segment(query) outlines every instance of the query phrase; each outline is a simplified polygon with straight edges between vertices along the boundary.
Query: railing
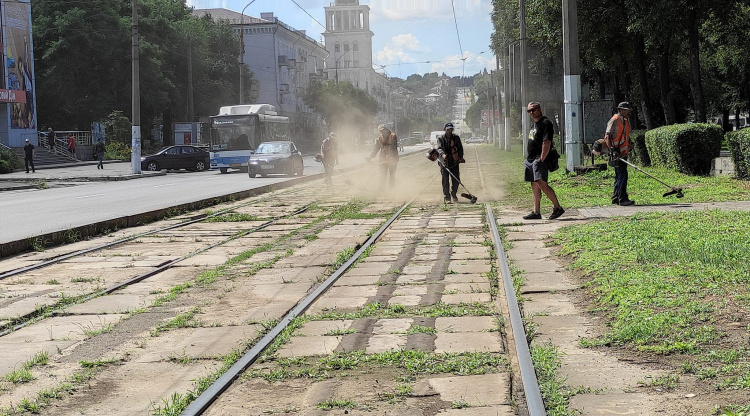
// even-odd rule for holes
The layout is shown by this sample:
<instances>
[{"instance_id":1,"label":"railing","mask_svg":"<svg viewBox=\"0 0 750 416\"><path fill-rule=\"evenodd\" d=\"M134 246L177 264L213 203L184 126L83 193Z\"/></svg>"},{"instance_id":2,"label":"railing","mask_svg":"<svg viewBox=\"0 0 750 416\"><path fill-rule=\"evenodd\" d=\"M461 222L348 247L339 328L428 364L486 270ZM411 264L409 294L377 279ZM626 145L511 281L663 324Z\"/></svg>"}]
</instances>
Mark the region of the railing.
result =
<instances>
[{"instance_id":1,"label":"railing","mask_svg":"<svg viewBox=\"0 0 750 416\"><path fill-rule=\"evenodd\" d=\"M54 142L54 147L51 151L56 154L67 158L73 161L77 161L78 160L75 154L70 152L68 148L68 144L67 139L60 138L56 136Z\"/></svg>"}]
</instances>

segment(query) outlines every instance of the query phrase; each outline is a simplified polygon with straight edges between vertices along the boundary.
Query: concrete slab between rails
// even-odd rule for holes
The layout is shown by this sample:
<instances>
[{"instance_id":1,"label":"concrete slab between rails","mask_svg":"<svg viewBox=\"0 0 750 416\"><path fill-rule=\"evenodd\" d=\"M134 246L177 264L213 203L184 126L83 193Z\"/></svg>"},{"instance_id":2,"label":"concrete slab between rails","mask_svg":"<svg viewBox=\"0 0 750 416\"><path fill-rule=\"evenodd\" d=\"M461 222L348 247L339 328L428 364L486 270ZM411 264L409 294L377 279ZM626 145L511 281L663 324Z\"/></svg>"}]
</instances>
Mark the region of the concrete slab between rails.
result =
<instances>
[{"instance_id":1,"label":"concrete slab between rails","mask_svg":"<svg viewBox=\"0 0 750 416\"><path fill-rule=\"evenodd\" d=\"M465 401L471 406L484 407L498 405L508 405L508 399L510 395L510 379L508 375L503 373L481 375L431 378L417 381L413 391L417 392L432 391L438 393L442 401L453 402Z\"/></svg>"},{"instance_id":2,"label":"concrete slab between rails","mask_svg":"<svg viewBox=\"0 0 750 416\"><path fill-rule=\"evenodd\" d=\"M639 382L664 375L665 372L658 370L646 370L637 365L621 361L615 357L598 351L578 348L570 348L565 354L562 360L562 365L560 369L560 374L566 377L566 384L572 387L585 386L593 389L616 390L631 390L637 387Z\"/></svg>"},{"instance_id":3,"label":"concrete slab between rails","mask_svg":"<svg viewBox=\"0 0 750 416\"><path fill-rule=\"evenodd\" d=\"M288 358L300 356L315 356L330 355L340 347L343 336L306 336L304 337L294 337L278 351L278 355L282 358Z\"/></svg>"},{"instance_id":4,"label":"concrete slab between rails","mask_svg":"<svg viewBox=\"0 0 750 416\"><path fill-rule=\"evenodd\" d=\"M642 393L609 392L601 394L586 394L576 395L571 398L570 407L579 411L582 416L619 415L646 416L653 414L650 410L649 395Z\"/></svg>"},{"instance_id":5,"label":"concrete slab between rails","mask_svg":"<svg viewBox=\"0 0 750 416\"><path fill-rule=\"evenodd\" d=\"M74 340L65 340L61 339L57 340L39 341L30 342L22 341L18 341L10 342L3 338L2 349L3 347L2 357L0 360L0 374L4 375L18 369L21 369L24 363L40 352L46 352L52 357L78 343L80 341Z\"/></svg>"},{"instance_id":6,"label":"concrete slab between rails","mask_svg":"<svg viewBox=\"0 0 750 416\"><path fill-rule=\"evenodd\" d=\"M562 291L577 289L579 286L574 284L569 281L565 274L558 271L551 272L537 272L525 273L524 277L525 281L520 291L525 294L530 293Z\"/></svg>"},{"instance_id":7,"label":"concrete slab between rails","mask_svg":"<svg viewBox=\"0 0 750 416\"><path fill-rule=\"evenodd\" d=\"M502 345L499 332L462 332L460 333L437 333L435 340L435 353L459 353L470 352L501 353L505 351Z\"/></svg>"},{"instance_id":8,"label":"concrete slab between rails","mask_svg":"<svg viewBox=\"0 0 750 416\"><path fill-rule=\"evenodd\" d=\"M491 268L489 261L485 260L452 260L449 264L448 268L449 272L457 273L474 274L479 274L486 273L490 272Z\"/></svg>"},{"instance_id":9,"label":"concrete slab between rails","mask_svg":"<svg viewBox=\"0 0 750 416\"><path fill-rule=\"evenodd\" d=\"M14 343L12 342L43 343L48 341L63 340L80 341L87 338L86 332L94 332L105 328L110 325L114 325L120 321L124 315L120 314L114 314L110 315L94 315L53 317L43 321L43 323L29 326L18 330L7 335L2 338L3 342Z\"/></svg>"},{"instance_id":10,"label":"concrete slab between rails","mask_svg":"<svg viewBox=\"0 0 750 416\"><path fill-rule=\"evenodd\" d=\"M148 338L148 349L144 354L135 358L132 362L141 363L152 363L166 361L178 357L186 357L198 359L210 359L225 356L235 349L240 348L242 340L252 340L258 337L258 331L261 325L241 325L235 326L200 328L182 328L162 333L157 337Z\"/></svg>"},{"instance_id":11,"label":"concrete slab between rails","mask_svg":"<svg viewBox=\"0 0 750 416\"><path fill-rule=\"evenodd\" d=\"M404 334L384 334L382 335L374 335L369 338L367 342L366 353L371 354L402 350L406 347L408 339L408 335Z\"/></svg>"},{"instance_id":12,"label":"concrete slab between rails","mask_svg":"<svg viewBox=\"0 0 750 416\"><path fill-rule=\"evenodd\" d=\"M456 409L442 410L436 415L441 416L514 416L517 414L511 405L500 405L499 406L479 407L473 407L462 409Z\"/></svg>"},{"instance_id":13,"label":"concrete slab between rails","mask_svg":"<svg viewBox=\"0 0 750 416\"><path fill-rule=\"evenodd\" d=\"M5 303L6 305L0 308L0 319L16 319L32 313L40 307L51 305L57 302L60 299L54 299L47 296L29 296L29 297L5 299Z\"/></svg>"},{"instance_id":14,"label":"concrete slab between rails","mask_svg":"<svg viewBox=\"0 0 750 416\"><path fill-rule=\"evenodd\" d=\"M422 295L401 295L399 296L394 296L390 298L387 302L389 306L398 305L408 307L412 307L419 306L422 302Z\"/></svg>"},{"instance_id":15,"label":"concrete slab between rails","mask_svg":"<svg viewBox=\"0 0 750 416\"><path fill-rule=\"evenodd\" d=\"M475 332L479 332L494 331L498 330L496 318L491 316L483 316L479 317L438 317L435 321L435 329L440 333L452 333Z\"/></svg>"},{"instance_id":16,"label":"concrete slab between rails","mask_svg":"<svg viewBox=\"0 0 750 416\"><path fill-rule=\"evenodd\" d=\"M154 299L156 299L157 295L148 295L122 294L121 293L104 296L94 299L82 304L75 305L65 310L65 313L82 315L103 314L124 314L151 305Z\"/></svg>"},{"instance_id":17,"label":"concrete slab between rails","mask_svg":"<svg viewBox=\"0 0 750 416\"><path fill-rule=\"evenodd\" d=\"M566 293L557 293L541 292L539 293L529 293L524 295L525 300L523 308L526 315L533 316L557 316L576 315L579 311Z\"/></svg>"}]
</instances>

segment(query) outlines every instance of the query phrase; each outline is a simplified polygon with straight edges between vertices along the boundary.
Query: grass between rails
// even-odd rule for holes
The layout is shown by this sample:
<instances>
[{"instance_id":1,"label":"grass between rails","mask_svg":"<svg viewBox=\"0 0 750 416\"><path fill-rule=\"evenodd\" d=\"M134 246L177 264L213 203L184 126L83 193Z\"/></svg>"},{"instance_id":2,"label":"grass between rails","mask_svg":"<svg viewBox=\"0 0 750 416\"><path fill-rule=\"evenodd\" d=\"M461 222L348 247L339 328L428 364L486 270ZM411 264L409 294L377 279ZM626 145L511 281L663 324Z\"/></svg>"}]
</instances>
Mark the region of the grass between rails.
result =
<instances>
[{"instance_id":1,"label":"grass between rails","mask_svg":"<svg viewBox=\"0 0 750 416\"><path fill-rule=\"evenodd\" d=\"M629 166L628 190L631 197L640 205L660 204L677 202L684 203L737 201L750 200L750 182L733 179L727 176L709 177L691 176L663 168L653 167L643 168L649 173L672 186L684 188L685 197L681 199L667 198L661 197L667 188ZM615 173L611 168L603 172L593 172L582 175L567 174L563 168L550 174L549 182L555 191L562 206L566 208L571 208L610 205ZM524 161L521 151L521 146L519 142L509 153L492 146L483 146L481 151L494 152L506 174L507 184L506 195L503 200L504 204L514 208L526 210L532 206L532 198L530 186L524 180ZM543 196L542 201L543 211L552 205L547 198Z\"/></svg>"},{"instance_id":2,"label":"grass between rails","mask_svg":"<svg viewBox=\"0 0 750 416\"><path fill-rule=\"evenodd\" d=\"M644 352L670 356L670 362L678 363L679 371L710 382L714 389L750 389L750 349L744 346L750 329L750 298L748 265L750 261L750 212L702 211L669 214L655 213L608 220L587 225L562 228L554 237L554 243L560 246L560 255L572 257L572 267L578 270L588 282L584 287L591 294L594 311L608 316L610 330L601 337L582 341L583 346L622 345Z\"/></svg>"}]
</instances>

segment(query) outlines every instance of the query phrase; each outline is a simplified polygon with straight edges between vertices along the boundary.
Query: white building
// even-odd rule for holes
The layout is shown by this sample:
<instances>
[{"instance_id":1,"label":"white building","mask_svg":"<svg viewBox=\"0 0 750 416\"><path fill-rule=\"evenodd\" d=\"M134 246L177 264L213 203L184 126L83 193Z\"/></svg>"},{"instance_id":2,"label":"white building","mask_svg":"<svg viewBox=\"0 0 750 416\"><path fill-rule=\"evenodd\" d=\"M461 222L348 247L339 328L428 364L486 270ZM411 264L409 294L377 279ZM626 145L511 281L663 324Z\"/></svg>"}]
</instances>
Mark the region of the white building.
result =
<instances>
[{"instance_id":1,"label":"white building","mask_svg":"<svg viewBox=\"0 0 750 416\"><path fill-rule=\"evenodd\" d=\"M256 83L251 87L256 89L256 103L273 104L281 115L290 117L292 124L292 135L297 146L305 150L315 150L325 135L325 123L313 110L304 104L302 97L313 79L321 79L325 77L324 62L329 53L323 45L306 35L305 31L297 30L282 22L272 13L261 13L260 19L225 9L196 9L193 13L198 16L209 14L214 20L227 22L234 27L238 35L242 34L244 53L241 59L253 74Z\"/></svg>"}]
</instances>

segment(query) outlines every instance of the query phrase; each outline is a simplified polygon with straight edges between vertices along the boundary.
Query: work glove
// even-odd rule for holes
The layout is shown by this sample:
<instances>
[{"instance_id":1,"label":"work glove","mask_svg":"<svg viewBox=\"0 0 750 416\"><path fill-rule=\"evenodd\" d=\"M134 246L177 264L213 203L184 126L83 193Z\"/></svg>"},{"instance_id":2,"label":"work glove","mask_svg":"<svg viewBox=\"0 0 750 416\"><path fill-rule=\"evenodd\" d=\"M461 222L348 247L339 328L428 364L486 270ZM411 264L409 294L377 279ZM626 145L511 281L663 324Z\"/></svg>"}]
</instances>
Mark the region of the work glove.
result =
<instances>
[{"instance_id":1,"label":"work glove","mask_svg":"<svg viewBox=\"0 0 750 416\"><path fill-rule=\"evenodd\" d=\"M458 160L458 163L466 163L465 159L462 158Z\"/></svg>"}]
</instances>

